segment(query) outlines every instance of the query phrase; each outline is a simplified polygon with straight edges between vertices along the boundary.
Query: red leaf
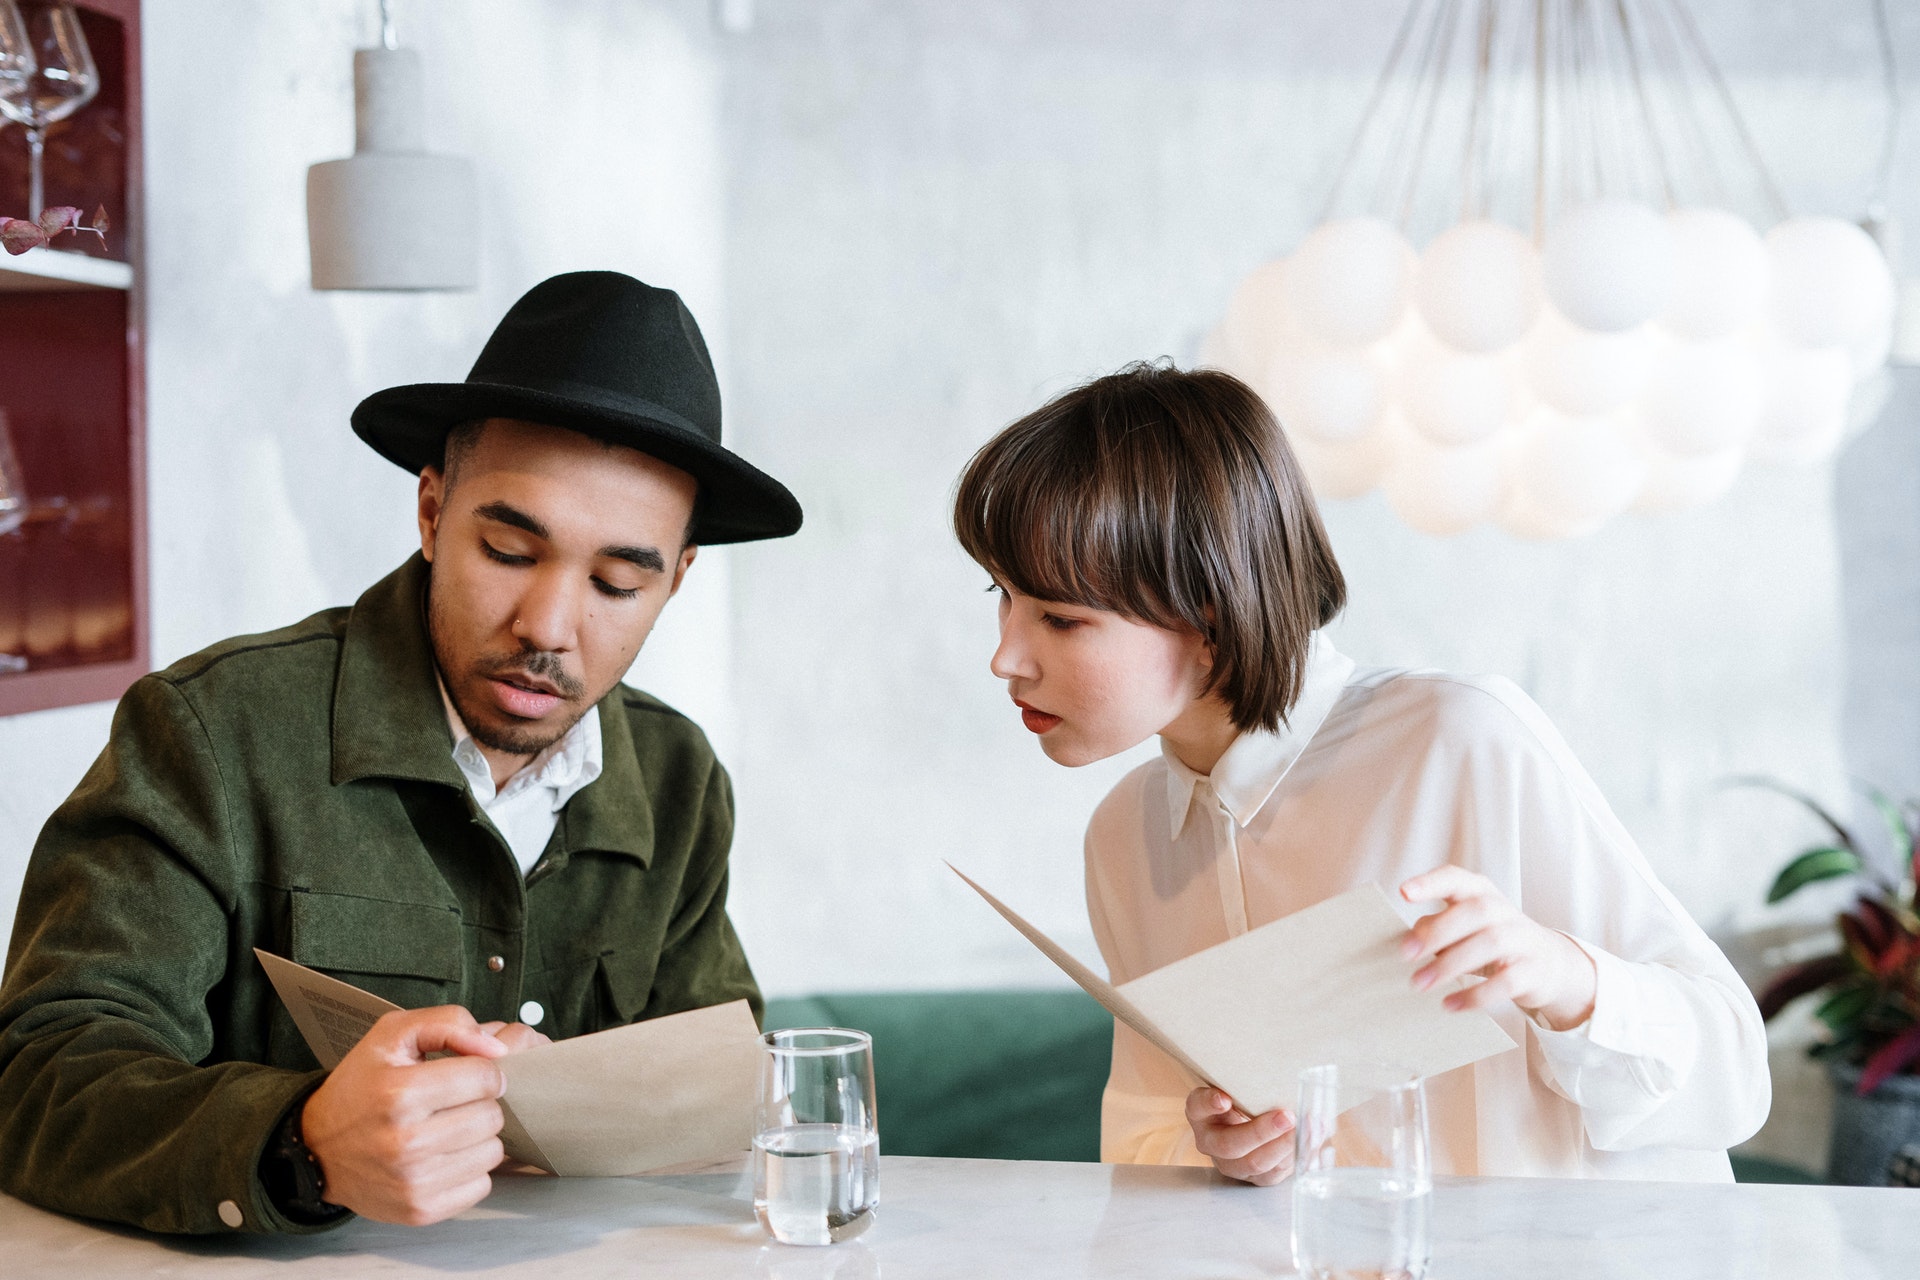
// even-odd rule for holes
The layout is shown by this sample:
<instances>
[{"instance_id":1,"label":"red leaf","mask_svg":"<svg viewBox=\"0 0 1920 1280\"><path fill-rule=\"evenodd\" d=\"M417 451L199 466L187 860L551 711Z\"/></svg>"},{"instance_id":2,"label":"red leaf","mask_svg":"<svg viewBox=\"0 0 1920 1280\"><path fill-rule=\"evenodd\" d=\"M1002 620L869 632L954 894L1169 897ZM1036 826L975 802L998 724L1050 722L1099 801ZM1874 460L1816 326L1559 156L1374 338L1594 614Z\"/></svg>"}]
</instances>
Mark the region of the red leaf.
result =
<instances>
[{"instance_id":1,"label":"red leaf","mask_svg":"<svg viewBox=\"0 0 1920 1280\"><path fill-rule=\"evenodd\" d=\"M1856 1089L1856 1095L1863 1097L1869 1095L1887 1078L1903 1070L1910 1064L1920 1060L1920 1025L1909 1028L1893 1040L1883 1046L1868 1058Z\"/></svg>"},{"instance_id":2,"label":"red leaf","mask_svg":"<svg viewBox=\"0 0 1920 1280\"><path fill-rule=\"evenodd\" d=\"M1779 972L1767 984L1757 1000L1764 1020L1769 1020L1794 999L1815 991L1853 972L1853 965L1845 955L1829 955L1802 962Z\"/></svg>"},{"instance_id":3,"label":"red leaf","mask_svg":"<svg viewBox=\"0 0 1920 1280\"><path fill-rule=\"evenodd\" d=\"M0 244L9 254L19 255L47 243L47 234L35 223L24 219L0 218Z\"/></svg>"},{"instance_id":4,"label":"red leaf","mask_svg":"<svg viewBox=\"0 0 1920 1280\"><path fill-rule=\"evenodd\" d=\"M44 209L38 220L39 225L49 239L63 231L79 227L82 214L80 209L70 206L56 206Z\"/></svg>"},{"instance_id":5,"label":"red leaf","mask_svg":"<svg viewBox=\"0 0 1920 1280\"><path fill-rule=\"evenodd\" d=\"M90 229L101 235L104 240L105 233L110 229L110 222L103 204L96 209L90 224Z\"/></svg>"},{"instance_id":6,"label":"red leaf","mask_svg":"<svg viewBox=\"0 0 1920 1280\"><path fill-rule=\"evenodd\" d=\"M1876 899L1863 895L1858 900L1854 913L1860 921L1871 949L1876 953L1884 949L1894 938L1904 932L1892 911Z\"/></svg>"}]
</instances>

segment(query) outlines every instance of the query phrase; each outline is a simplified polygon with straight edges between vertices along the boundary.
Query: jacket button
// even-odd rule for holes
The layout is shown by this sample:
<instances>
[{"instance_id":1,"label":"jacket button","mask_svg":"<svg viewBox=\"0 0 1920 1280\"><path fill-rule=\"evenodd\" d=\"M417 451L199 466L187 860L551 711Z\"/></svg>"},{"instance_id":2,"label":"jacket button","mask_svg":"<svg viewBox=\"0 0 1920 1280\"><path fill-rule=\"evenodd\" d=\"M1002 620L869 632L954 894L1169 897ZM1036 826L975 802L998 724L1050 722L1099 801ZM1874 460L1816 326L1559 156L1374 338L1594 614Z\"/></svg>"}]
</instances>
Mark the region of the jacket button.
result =
<instances>
[{"instance_id":1,"label":"jacket button","mask_svg":"<svg viewBox=\"0 0 1920 1280\"><path fill-rule=\"evenodd\" d=\"M544 1009L538 1001L527 1001L519 1008L519 1021L530 1027L537 1027L544 1017Z\"/></svg>"},{"instance_id":2,"label":"jacket button","mask_svg":"<svg viewBox=\"0 0 1920 1280\"><path fill-rule=\"evenodd\" d=\"M238 1229L243 1225L244 1219L243 1213L235 1201L230 1199L221 1201L217 1207L217 1212L222 1222L229 1228Z\"/></svg>"},{"instance_id":3,"label":"jacket button","mask_svg":"<svg viewBox=\"0 0 1920 1280\"><path fill-rule=\"evenodd\" d=\"M487 959L486 964L489 971L496 973L502 972L505 968L506 962L503 956L497 955L493 955Z\"/></svg>"}]
</instances>

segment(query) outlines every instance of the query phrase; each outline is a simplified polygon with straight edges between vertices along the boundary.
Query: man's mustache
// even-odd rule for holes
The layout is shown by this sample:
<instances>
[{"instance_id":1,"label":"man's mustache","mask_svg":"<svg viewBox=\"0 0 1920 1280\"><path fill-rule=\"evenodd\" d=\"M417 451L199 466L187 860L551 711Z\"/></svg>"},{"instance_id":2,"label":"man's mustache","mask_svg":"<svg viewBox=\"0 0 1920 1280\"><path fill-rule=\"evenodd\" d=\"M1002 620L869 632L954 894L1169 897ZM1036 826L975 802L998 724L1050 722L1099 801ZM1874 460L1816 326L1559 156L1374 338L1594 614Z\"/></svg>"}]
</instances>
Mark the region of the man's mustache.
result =
<instances>
[{"instance_id":1,"label":"man's mustache","mask_svg":"<svg viewBox=\"0 0 1920 1280\"><path fill-rule=\"evenodd\" d=\"M481 675L488 677L509 677L515 675L526 675L551 684L568 700L577 700L585 693L584 683L567 672L559 656L549 651L534 650L504 657L483 660L479 668Z\"/></svg>"}]
</instances>

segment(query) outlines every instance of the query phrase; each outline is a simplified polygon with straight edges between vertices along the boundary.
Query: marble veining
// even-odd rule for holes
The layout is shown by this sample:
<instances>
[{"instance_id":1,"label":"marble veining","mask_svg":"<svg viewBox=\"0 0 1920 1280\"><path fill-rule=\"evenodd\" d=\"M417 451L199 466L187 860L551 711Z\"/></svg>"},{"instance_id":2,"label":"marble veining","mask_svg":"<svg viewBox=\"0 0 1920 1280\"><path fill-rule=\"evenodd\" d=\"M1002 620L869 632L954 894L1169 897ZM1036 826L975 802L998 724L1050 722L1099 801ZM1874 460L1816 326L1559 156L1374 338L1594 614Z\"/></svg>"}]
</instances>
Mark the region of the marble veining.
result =
<instances>
[{"instance_id":1,"label":"marble veining","mask_svg":"<svg viewBox=\"0 0 1920 1280\"><path fill-rule=\"evenodd\" d=\"M0 1196L0 1232L8 1277L182 1275L239 1278L485 1275L593 1280L638 1274L792 1280L914 1280L921 1277L1154 1277L1158 1280L1222 1280L1290 1275L1288 1190L1244 1187L1198 1169L885 1157L879 1221L860 1241L819 1250L767 1243L752 1217L749 1183L736 1167L626 1179L499 1178L492 1197L457 1220L418 1230L359 1221L319 1238L168 1238L80 1222ZM1620 1280L1751 1277L1761 1280L1876 1280L1912 1276L1920 1191L1796 1186L1666 1184L1529 1179L1449 1179L1436 1187L1434 1280Z\"/></svg>"}]
</instances>

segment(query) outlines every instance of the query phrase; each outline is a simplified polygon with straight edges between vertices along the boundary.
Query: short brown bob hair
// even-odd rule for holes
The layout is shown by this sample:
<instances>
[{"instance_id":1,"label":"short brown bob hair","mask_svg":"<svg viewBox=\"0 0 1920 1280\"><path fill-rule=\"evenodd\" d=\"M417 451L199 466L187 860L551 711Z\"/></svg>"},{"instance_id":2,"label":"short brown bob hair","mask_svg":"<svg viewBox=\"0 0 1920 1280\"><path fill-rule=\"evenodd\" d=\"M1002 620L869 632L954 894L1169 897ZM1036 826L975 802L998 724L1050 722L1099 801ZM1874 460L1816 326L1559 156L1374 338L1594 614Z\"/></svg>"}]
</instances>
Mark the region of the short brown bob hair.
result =
<instances>
[{"instance_id":1,"label":"short brown bob hair","mask_svg":"<svg viewBox=\"0 0 1920 1280\"><path fill-rule=\"evenodd\" d=\"M1272 413L1249 386L1223 371L1177 369L1169 363L1137 363L1064 393L1003 430L973 456L957 485L953 517L956 535L967 553L998 581L1036 599L1106 609L1165 629L1198 631L1212 647L1213 665L1207 691L1224 701L1237 728L1277 730L1301 692L1312 632L1333 620L1345 603L1345 584L1305 478Z\"/></svg>"}]
</instances>

